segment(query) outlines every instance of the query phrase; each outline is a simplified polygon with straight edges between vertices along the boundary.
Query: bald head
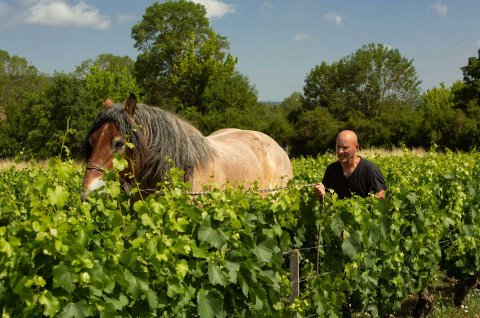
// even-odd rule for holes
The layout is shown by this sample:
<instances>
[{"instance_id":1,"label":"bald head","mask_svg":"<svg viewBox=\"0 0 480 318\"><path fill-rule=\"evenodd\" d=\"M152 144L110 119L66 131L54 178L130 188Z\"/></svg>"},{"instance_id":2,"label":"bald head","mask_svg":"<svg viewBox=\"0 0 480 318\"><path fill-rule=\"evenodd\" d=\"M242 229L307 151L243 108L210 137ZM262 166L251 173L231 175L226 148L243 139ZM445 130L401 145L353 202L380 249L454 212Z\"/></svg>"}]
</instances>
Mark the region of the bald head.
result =
<instances>
[{"instance_id":1,"label":"bald head","mask_svg":"<svg viewBox=\"0 0 480 318\"><path fill-rule=\"evenodd\" d=\"M348 130L342 130L337 136L337 144L339 140L340 141L344 141L349 142L356 144L358 144L358 140L357 136L354 131Z\"/></svg>"},{"instance_id":2,"label":"bald head","mask_svg":"<svg viewBox=\"0 0 480 318\"><path fill-rule=\"evenodd\" d=\"M336 151L337 157L340 162L345 164L349 163L353 163L356 157L356 153L359 148L358 140L357 136L353 131L349 130L345 130L340 132L337 136L336 145Z\"/></svg>"}]
</instances>

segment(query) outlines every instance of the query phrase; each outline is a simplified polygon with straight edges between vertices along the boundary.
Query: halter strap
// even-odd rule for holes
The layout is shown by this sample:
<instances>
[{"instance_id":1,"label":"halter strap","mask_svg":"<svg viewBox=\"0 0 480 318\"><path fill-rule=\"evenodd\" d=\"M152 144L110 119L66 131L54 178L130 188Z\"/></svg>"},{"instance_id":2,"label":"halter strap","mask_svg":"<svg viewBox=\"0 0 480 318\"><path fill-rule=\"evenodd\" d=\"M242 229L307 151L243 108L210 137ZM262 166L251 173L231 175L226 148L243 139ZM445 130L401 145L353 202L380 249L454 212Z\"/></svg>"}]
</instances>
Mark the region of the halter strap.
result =
<instances>
[{"instance_id":1,"label":"halter strap","mask_svg":"<svg viewBox=\"0 0 480 318\"><path fill-rule=\"evenodd\" d=\"M86 166L86 169L91 169L96 170L103 173L104 171L103 164L101 164L97 162L93 161L89 161Z\"/></svg>"}]
</instances>

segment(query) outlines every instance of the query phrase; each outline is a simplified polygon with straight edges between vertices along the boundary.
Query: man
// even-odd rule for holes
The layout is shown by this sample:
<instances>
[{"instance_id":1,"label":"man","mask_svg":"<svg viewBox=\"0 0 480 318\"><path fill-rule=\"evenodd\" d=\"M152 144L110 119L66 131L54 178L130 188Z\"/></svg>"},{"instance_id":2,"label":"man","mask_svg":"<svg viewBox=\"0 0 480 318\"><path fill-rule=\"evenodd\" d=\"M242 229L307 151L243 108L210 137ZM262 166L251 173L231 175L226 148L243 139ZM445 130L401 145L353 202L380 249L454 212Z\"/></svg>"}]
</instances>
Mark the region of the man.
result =
<instances>
[{"instance_id":1,"label":"man","mask_svg":"<svg viewBox=\"0 0 480 318\"><path fill-rule=\"evenodd\" d=\"M328 166L324 175L322 182L314 185L314 193L321 198L325 197L326 189L332 189L337 194L339 198L347 198L353 195L358 195L364 197L368 196L370 193L374 193L377 198L382 199L385 197L385 192L387 188L384 178L379 168L373 163L357 155L359 148L358 140L356 134L352 131L348 130L344 130L337 135L336 144L336 153L338 160Z\"/></svg>"}]
</instances>

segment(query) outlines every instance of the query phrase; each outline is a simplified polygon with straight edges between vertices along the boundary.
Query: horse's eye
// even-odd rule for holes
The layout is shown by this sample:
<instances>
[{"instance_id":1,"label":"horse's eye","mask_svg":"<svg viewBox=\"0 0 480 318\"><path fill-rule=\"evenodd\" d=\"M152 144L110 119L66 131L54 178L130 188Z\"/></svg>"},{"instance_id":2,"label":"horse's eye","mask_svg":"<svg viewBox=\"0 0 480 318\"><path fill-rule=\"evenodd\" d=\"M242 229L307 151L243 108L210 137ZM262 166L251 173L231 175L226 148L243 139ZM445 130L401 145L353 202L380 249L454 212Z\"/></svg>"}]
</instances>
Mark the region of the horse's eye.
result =
<instances>
[{"instance_id":1,"label":"horse's eye","mask_svg":"<svg viewBox=\"0 0 480 318\"><path fill-rule=\"evenodd\" d=\"M117 139L118 140L114 140L114 145L113 145L115 149L119 149L124 147L125 144L123 140Z\"/></svg>"}]
</instances>

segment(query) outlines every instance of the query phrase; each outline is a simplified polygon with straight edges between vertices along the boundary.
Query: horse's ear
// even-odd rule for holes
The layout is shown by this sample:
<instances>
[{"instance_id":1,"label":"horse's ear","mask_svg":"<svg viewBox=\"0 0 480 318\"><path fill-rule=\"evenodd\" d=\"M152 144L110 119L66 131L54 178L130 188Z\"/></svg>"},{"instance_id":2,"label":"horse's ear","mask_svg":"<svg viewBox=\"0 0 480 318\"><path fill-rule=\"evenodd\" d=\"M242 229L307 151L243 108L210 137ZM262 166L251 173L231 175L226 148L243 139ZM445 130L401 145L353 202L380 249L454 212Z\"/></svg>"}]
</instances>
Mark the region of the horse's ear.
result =
<instances>
[{"instance_id":1,"label":"horse's ear","mask_svg":"<svg viewBox=\"0 0 480 318\"><path fill-rule=\"evenodd\" d=\"M112 100L110 98L106 98L103 103L103 107L106 108L111 107L113 104Z\"/></svg>"},{"instance_id":2,"label":"horse's ear","mask_svg":"<svg viewBox=\"0 0 480 318\"><path fill-rule=\"evenodd\" d=\"M134 93L131 93L128 98L125 104L125 110L129 116L133 118L133 116L134 116L137 103L137 101L136 97Z\"/></svg>"}]
</instances>

